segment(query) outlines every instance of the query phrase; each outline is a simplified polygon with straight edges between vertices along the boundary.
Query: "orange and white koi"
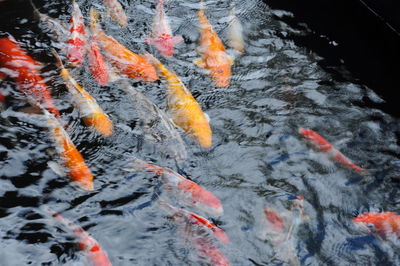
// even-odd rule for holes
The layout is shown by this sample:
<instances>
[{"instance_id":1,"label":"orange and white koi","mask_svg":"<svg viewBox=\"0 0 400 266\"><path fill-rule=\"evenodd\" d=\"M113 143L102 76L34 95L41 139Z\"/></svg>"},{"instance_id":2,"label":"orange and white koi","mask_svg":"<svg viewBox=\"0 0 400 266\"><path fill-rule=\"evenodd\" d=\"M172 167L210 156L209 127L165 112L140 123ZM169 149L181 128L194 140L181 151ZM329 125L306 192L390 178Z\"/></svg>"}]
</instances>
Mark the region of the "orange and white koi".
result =
<instances>
[{"instance_id":1,"label":"orange and white koi","mask_svg":"<svg viewBox=\"0 0 400 266\"><path fill-rule=\"evenodd\" d=\"M89 70L91 71L92 75L97 82L101 85L108 85L109 81L109 71L107 66L101 53L97 42L95 38L90 39L88 55L89 61Z\"/></svg>"},{"instance_id":2,"label":"orange and white koi","mask_svg":"<svg viewBox=\"0 0 400 266\"><path fill-rule=\"evenodd\" d=\"M244 51L243 29L242 25L239 19L237 18L235 10L234 4L230 12L230 21L228 27L228 32L227 36L229 41L228 42L229 46L233 48L239 52L239 53L243 53Z\"/></svg>"},{"instance_id":3,"label":"orange and white koi","mask_svg":"<svg viewBox=\"0 0 400 266\"><path fill-rule=\"evenodd\" d=\"M52 138L55 144L56 150L60 157L62 163L66 168L66 172L70 179L83 189L87 191L93 191L93 177L90 170L86 164L80 152L76 148L69 136L62 126L58 120L45 109L41 108L46 118Z\"/></svg>"},{"instance_id":4,"label":"orange and white koi","mask_svg":"<svg viewBox=\"0 0 400 266\"><path fill-rule=\"evenodd\" d=\"M168 83L168 93L167 100L169 112L171 113L174 123L196 139L201 146L207 148L212 145L212 132L208 121L208 117L203 112L199 104L175 73L169 70L159 61L154 57L147 53L146 57L157 69L159 73Z\"/></svg>"},{"instance_id":5,"label":"orange and white koi","mask_svg":"<svg viewBox=\"0 0 400 266\"><path fill-rule=\"evenodd\" d=\"M195 207L203 211L215 216L221 216L223 213L223 208L221 203L219 199L214 195L201 186L194 182L169 169L165 169L145 162L136 158L132 158L129 162L127 170L131 170L151 172L156 174L163 182L167 187L175 191L177 196L182 200L184 204Z\"/></svg>"},{"instance_id":6,"label":"orange and white koi","mask_svg":"<svg viewBox=\"0 0 400 266\"><path fill-rule=\"evenodd\" d=\"M211 232L214 236L216 238L224 244L229 243L229 239L225 232L214 224L205 218L192 212L187 211L173 206L165 202L166 201L159 200L159 204L178 222L182 224L188 223L194 225L199 226L199 228L205 229Z\"/></svg>"},{"instance_id":7,"label":"orange and white koi","mask_svg":"<svg viewBox=\"0 0 400 266\"><path fill-rule=\"evenodd\" d=\"M229 57L226 53L225 48L222 42L211 26L204 13L204 5L202 0L200 10L198 14L200 25L200 47L199 51L201 54L202 58L195 60L194 63L198 66L205 69L209 70L210 75L214 82L217 87L225 87L229 86L230 82L231 72L231 66L233 63L233 59Z\"/></svg>"},{"instance_id":8,"label":"orange and white koi","mask_svg":"<svg viewBox=\"0 0 400 266\"><path fill-rule=\"evenodd\" d=\"M54 55L60 68L60 74L65 82L66 87L71 94L73 99L74 106L78 109L81 114L83 120L88 127L92 127L101 134L105 136L112 136L112 128L113 126L111 121L109 118L100 107L95 99L82 87L81 87L69 73L67 69L63 65L61 59L55 51L53 50Z\"/></svg>"},{"instance_id":9,"label":"orange and white koi","mask_svg":"<svg viewBox=\"0 0 400 266\"><path fill-rule=\"evenodd\" d=\"M152 65L148 61L142 57L129 50L114 39L114 38L107 35L104 32L100 27L97 22L98 18L98 12L91 8L90 12L91 20L90 27L93 35L101 46L104 55L119 72L131 78L136 80L143 81L152 82L158 79L156 71Z\"/></svg>"},{"instance_id":10,"label":"orange and white koi","mask_svg":"<svg viewBox=\"0 0 400 266\"><path fill-rule=\"evenodd\" d=\"M172 56L174 51L174 45L184 40L181 36L173 36L170 25L169 20L164 10L164 0L158 0L156 8L156 13L154 17L153 22L151 38L145 38L145 41L150 44L153 44L160 53L164 56Z\"/></svg>"},{"instance_id":11,"label":"orange and white koi","mask_svg":"<svg viewBox=\"0 0 400 266\"><path fill-rule=\"evenodd\" d=\"M72 66L79 66L83 64L87 47L86 44L87 40L86 33L83 16L79 7L75 0L72 0L72 12L70 20L70 37L67 42L68 44L67 51L67 55L68 59Z\"/></svg>"},{"instance_id":12,"label":"orange and white koi","mask_svg":"<svg viewBox=\"0 0 400 266\"><path fill-rule=\"evenodd\" d=\"M126 27L127 25L127 17L122 6L118 1L119 0L103 0L105 6L109 15L114 21L115 22L122 27Z\"/></svg>"},{"instance_id":13,"label":"orange and white koi","mask_svg":"<svg viewBox=\"0 0 400 266\"><path fill-rule=\"evenodd\" d=\"M368 231L378 234L385 237L394 236L398 238L400 237L400 215L394 212L370 212L364 213L359 215L352 220L358 225L368 229Z\"/></svg>"},{"instance_id":14,"label":"orange and white koi","mask_svg":"<svg viewBox=\"0 0 400 266\"><path fill-rule=\"evenodd\" d=\"M94 266L111 266L112 264L106 253L102 248L98 242L86 231L82 228L59 214L52 211L47 208L46 207L46 211L53 217L62 223L66 227L71 230L77 239L80 250L84 251L87 259L88 259L89 265Z\"/></svg>"},{"instance_id":15,"label":"orange and white koi","mask_svg":"<svg viewBox=\"0 0 400 266\"><path fill-rule=\"evenodd\" d=\"M299 133L310 143L318 150L325 153L333 160L354 170L358 172L366 172L369 171L358 166L353 163L347 158L338 150L330 143L316 132L310 129L300 128Z\"/></svg>"},{"instance_id":16,"label":"orange and white koi","mask_svg":"<svg viewBox=\"0 0 400 266\"><path fill-rule=\"evenodd\" d=\"M25 52L17 43L15 40L6 37L4 38L0 38L0 72L3 78L8 75L14 80L21 91L27 96L32 97L59 118L59 110L55 107L50 93L45 83L41 77L38 70L39 66L39 63L29 56Z\"/></svg>"}]
</instances>

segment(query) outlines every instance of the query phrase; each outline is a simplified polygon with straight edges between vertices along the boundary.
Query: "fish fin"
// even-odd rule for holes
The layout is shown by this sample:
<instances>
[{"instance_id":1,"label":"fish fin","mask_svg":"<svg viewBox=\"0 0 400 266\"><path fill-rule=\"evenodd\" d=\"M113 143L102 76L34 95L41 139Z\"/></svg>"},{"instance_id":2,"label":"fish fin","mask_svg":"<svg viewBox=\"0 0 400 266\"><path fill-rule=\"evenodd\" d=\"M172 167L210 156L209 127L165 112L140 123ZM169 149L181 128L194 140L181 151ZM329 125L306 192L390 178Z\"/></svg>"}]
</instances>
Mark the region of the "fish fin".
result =
<instances>
[{"instance_id":1,"label":"fish fin","mask_svg":"<svg viewBox=\"0 0 400 266\"><path fill-rule=\"evenodd\" d=\"M174 36L171 40L171 41L173 44L177 44L183 41L183 37L181 36Z\"/></svg>"},{"instance_id":2,"label":"fish fin","mask_svg":"<svg viewBox=\"0 0 400 266\"><path fill-rule=\"evenodd\" d=\"M154 44L155 42L155 40L151 38L144 38L143 41L144 39L145 43L150 44Z\"/></svg>"},{"instance_id":3,"label":"fish fin","mask_svg":"<svg viewBox=\"0 0 400 266\"><path fill-rule=\"evenodd\" d=\"M33 2L32 0L29 0L31 7L32 5L34 16L37 20L38 19L40 18L40 13L36 6Z\"/></svg>"},{"instance_id":4,"label":"fish fin","mask_svg":"<svg viewBox=\"0 0 400 266\"><path fill-rule=\"evenodd\" d=\"M62 60L60 56L54 48L51 48L51 52L55 58L56 59L56 63L60 68L64 68L64 66L62 62Z\"/></svg>"},{"instance_id":5,"label":"fish fin","mask_svg":"<svg viewBox=\"0 0 400 266\"><path fill-rule=\"evenodd\" d=\"M57 163L53 161L48 162L47 164L52 171L53 169L53 173L54 171L58 176L62 177L66 175L66 170L65 168L61 166Z\"/></svg>"},{"instance_id":6,"label":"fish fin","mask_svg":"<svg viewBox=\"0 0 400 266\"><path fill-rule=\"evenodd\" d=\"M227 58L228 56L228 61L230 64L231 65L235 64L234 63L234 58L228 55Z\"/></svg>"},{"instance_id":7,"label":"fish fin","mask_svg":"<svg viewBox=\"0 0 400 266\"><path fill-rule=\"evenodd\" d=\"M195 59L193 62L194 64L201 68L205 68L206 66L205 61L201 58L197 58L199 59Z\"/></svg>"},{"instance_id":8,"label":"fish fin","mask_svg":"<svg viewBox=\"0 0 400 266\"><path fill-rule=\"evenodd\" d=\"M204 113L205 119L206 117L207 122L210 122L210 118L208 114L206 113Z\"/></svg>"}]
</instances>

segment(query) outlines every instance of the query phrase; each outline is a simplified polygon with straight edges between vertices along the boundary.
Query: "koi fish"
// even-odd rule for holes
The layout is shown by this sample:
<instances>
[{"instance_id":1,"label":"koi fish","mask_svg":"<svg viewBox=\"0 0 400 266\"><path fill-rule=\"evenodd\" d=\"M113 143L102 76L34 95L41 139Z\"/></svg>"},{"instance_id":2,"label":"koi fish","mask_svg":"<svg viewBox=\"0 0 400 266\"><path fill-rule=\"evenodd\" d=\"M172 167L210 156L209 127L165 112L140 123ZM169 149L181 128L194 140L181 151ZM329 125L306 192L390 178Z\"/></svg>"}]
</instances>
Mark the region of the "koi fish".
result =
<instances>
[{"instance_id":1,"label":"koi fish","mask_svg":"<svg viewBox=\"0 0 400 266\"><path fill-rule=\"evenodd\" d=\"M367 172L367 170L362 168L358 166L353 163L348 159L338 150L330 143L316 132L310 129L300 128L299 133L317 149L321 152L323 152L327 154L330 158L358 172Z\"/></svg>"},{"instance_id":2,"label":"koi fish","mask_svg":"<svg viewBox=\"0 0 400 266\"><path fill-rule=\"evenodd\" d=\"M375 212L369 212L361 214L353 219L353 220L357 225L364 226L370 231L385 236L395 235L396 237L400 237L400 215L394 212L381 212L383 213Z\"/></svg>"},{"instance_id":3,"label":"koi fish","mask_svg":"<svg viewBox=\"0 0 400 266\"><path fill-rule=\"evenodd\" d=\"M95 266L111 266L112 264L108 257L106 253L101 247L99 243L86 231L82 228L59 214L47 209L45 210L53 217L62 223L66 227L73 232L78 241L78 245L81 250L84 251L90 265Z\"/></svg>"},{"instance_id":4,"label":"koi fish","mask_svg":"<svg viewBox=\"0 0 400 266\"><path fill-rule=\"evenodd\" d=\"M53 55L56 57L57 63L61 69L60 74L64 80L66 86L68 90L71 94L73 99L74 106L78 109L86 126L92 127L96 130L101 134L105 136L112 136L112 128L113 126L111 121L109 118L100 107L95 99L82 87L77 83L69 73L67 69L63 65L61 59L57 53L53 49Z\"/></svg>"},{"instance_id":5,"label":"koi fish","mask_svg":"<svg viewBox=\"0 0 400 266\"><path fill-rule=\"evenodd\" d=\"M209 70L210 75L214 82L217 87L225 87L229 86L230 82L231 72L231 66L233 63L233 59L229 57L226 53L224 46L222 42L218 36L214 31L211 25L207 19L204 13L204 5L202 0L200 10L198 14L200 25L200 47L199 51L201 54L202 58L195 60L194 63L198 66L205 69Z\"/></svg>"},{"instance_id":6,"label":"koi fish","mask_svg":"<svg viewBox=\"0 0 400 266\"><path fill-rule=\"evenodd\" d=\"M154 45L159 52L164 56L172 56L174 51L174 45L184 40L181 36L173 36L170 25L169 20L165 13L164 8L164 0L158 0L156 8L156 13L153 20L153 24L151 38L144 38L145 42Z\"/></svg>"},{"instance_id":7,"label":"koi fish","mask_svg":"<svg viewBox=\"0 0 400 266\"><path fill-rule=\"evenodd\" d=\"M109 15L114 21L115 22L122 27L126 27L127 25L127 17L121 5L118 1L119 0L103 0L105 6Z\"/></svg>"},{"instance_id":8,"label":"koi fish","mask_svg":"<svg viewBox=\"0 0 400 266\"><path fill-rule=\"evenodd\" d=\"M42 109L48 123L50 133L56 147L56 151L57 151L60 157L62 162L66 168L66 172L70 179L83 189L87 191L93 191L93 177L80 152L76 148L69 136L62 126L59 121L44 108L37 104L32 105L38 105L40 109Z\"/></svg>"},{"instance_id":9,"label":"koi fish","mask_svg":"<svg viewBox=\"0 0 400 266\"><path fill-rule=\"evenodd\" d=\"M15 81L17 85L24 94L32 97L59 118L60 115L59 110L54 107L53 101L50 93L45 83L39 74L38 69L39 64L33 59L18 45L16 41L10 38L0 38L0 72L4 78L7 74Z\"/></svg>"},{"instance_id":10,"label":"koi fish","mask_svg":"<svg viewBox=\"0 0 400 266\"><path fill-rule=\"evenodd\" d=\"M89 69L91 72L96 81L101 85L108 85L109 81L109 75L108 68L100 51L99 47L95 38L92 38L89 44L90 48L88 52L89 60Z\"/></svg>"},{"instance_id":11,"label":"koi fish","mask_svg":"<svg viewBox=\"0 0 400 266\"><path fill-rule=\"evenodd\" d=\"M39 19L39 27L45 32L49 33L53 40L60 43L64 43L67 42L69 33L68 28L60 21L51 17L40 12L34 4L32 0L29 0L30 3L33 9L34 16L38 21Z\"/></svg>"},{"instance_id":12,"label":"koi fish","mask_svg":"<svg viewBox=\"0 0 400 266\"><path fill-rule=\"evenodd\" d=\"M214 236L216 238L223 243L229 243L229 239L225 232L221 229L205 218L198 215L192 212L187 211L183 209L177 208L165 202L166 201L159 200L159 204L166 210L167 210L174 219L176 221L182 224L188 223L194 225L198 226L201 228L211 232Z\"/></svg>"},{"instance_id":13,"label":"koi fish","mask_svg":"<svg viewBox=\"0 0 400 266\"><path fill-rule=\"evenodd\" d=\"M107 35L104 32L100 27L97 22L98 18L98 12L91 8L90 12L91 20L90 27L93 35L101 46L104 55L118 71L132 79L143 81L152 82L158 79L156 71L152 65L145 59L129 50L114 39L114 38Z\"/></svg>"},{"instance_id":14,"label":"koi fish","mask_svg":"<svg viewBox=\"0 0 400 266\"><path fill-rule=\"evenodd\" d=\"M145 138L153 143L162 152L176 159L177 162L181 162L187 159L187 153L184 142L181 137L175 126L165 112L161 110L142 93L133 87L125 80L120 80L119 83L124 91L129 97L133 104L132 105L140 120L140 126L145 134Z\"/></svg>"},{"instance_id":15,"label":"koi fish","mask_svg":"<svg viewBox=\"0 0 400 266\"><path fill-rule=\"evenodd\" d=\"M190 233L187 237L190 242L191 242L198 252L204 256L210 261L212 265L221 266L229 266L230 264L229 260L228 260L222 252L211 242L203 237L199 237L198 235L190 235Z\"/></svg>"},{"instance_id":16,"label":"koi fish","mask_svg":"<svg viewBox=\"0 0 400 266\"><path fill-rule=\"evenodd\" d=\"M83 16L79 7L75 0L72 0L72 12L70 20L70 37L67 42L68 43L67 54L68 59L72 66L79 66L83 64L87 47L86 46L87 39L86 36L86 31Z\"/></svg>"},{"instance_id":17,"label":"koi fish","mask_svg":"<svg viewBox=\"0 0 400 266\"><path fill-rule=\"evenodd\" d=\"M181 198L186 205L190 205L195 207L203 211L215 216L221 216L223 213L223 208L221 203L219 199L210 192L205 189L201 186L194 182L188 179L169 169L165 169L154 165L149 164L137 158L134 158L129 161L128 170L144 171L154 173L162 180L166 186L177 192L177 196Z\"/></svg>"},{"instance_id":18,"label":"koi fish","mask_svg":"<svg viewBox=\"0 0 400 266\"><path fill-rule=\"evenodd\" d=\"M194 98L190 92L174 72L168 70L163 64L150 54L147 54L146 57L157 69L162 77L168 82L168 94L167 101L170 114L171 112L174 123L184 130L186 132L194 137L202 147L209 148L212 144L212 132L208 121L208 117L204 114L198 102Z\"/></svg>"},{"instance_id":19,"label":"koi fish","mask_svg":"<svg viewBox=\"0 0 400 266\"><path fill-rule=\"evenodd\" d=\"M228 41L229 46L233 48L239 52L239 53L243 53L244 51L244 46L243 33L242 35L243 29L241 23L237 17L235 13L235 6L233 6L230 12L230 21L228 27L228 37L229 43Z\"/></svg>"}]
</instances>

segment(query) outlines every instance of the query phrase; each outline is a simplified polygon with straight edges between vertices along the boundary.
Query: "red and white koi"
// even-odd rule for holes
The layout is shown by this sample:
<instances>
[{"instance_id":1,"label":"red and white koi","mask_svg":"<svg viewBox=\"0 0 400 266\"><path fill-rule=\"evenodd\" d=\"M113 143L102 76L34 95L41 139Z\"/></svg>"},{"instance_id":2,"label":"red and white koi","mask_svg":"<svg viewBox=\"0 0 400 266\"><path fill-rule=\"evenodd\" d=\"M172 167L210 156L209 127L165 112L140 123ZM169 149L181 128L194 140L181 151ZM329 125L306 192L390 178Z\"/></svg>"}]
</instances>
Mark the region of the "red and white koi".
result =
<instances>
[{"instance_id":1,"label":"red and white koi","mask_svg":"<svg viewBox=\"0 0 400 266\"><path fill-rule=\"evenodd\" d=\"M223 208L221 203L219 199L214 195L201 186L194 182L169 169L165 169L154 165L149 164L137 158L132 158L129 162L127 170L131 171L131 170L151 172L156 174L172 192L182 200L185 205L192 206L197 208L212 215L217 216L221 216L223 213Z\"/></svg>"},{"instance_id":2,"label":"red and white koi","mask_svg":"<svg viewBox=\"0 0 400 266\"><path fill-rule=\"evenodd\" d=\"M89 233L79 226L70 221L59 214L52 211L45 207L45 211L50 215L62 223L66 227L71 230L77 239L79 248L84 251L87 259L88 259L89 265L94 266L111 266L112 264L106 253L99 244Z\"/></svg>"},{"instance_id":3,"label":"red and white koi","mask_svg":"<svg viewBox=\"0 0 400 266\"><path fill-rule=\"evenodd\" d=\"M200 228L205 229L213 234L215 238L216 238L224 244L229 243L229 239L225 232L214 224L205 218L192 212L187 211L173 206L165 202L166 201L159 200L159 204L174 218L174 220L181 224L187 223L198 226Z\"/></svg>"},{"instance_id":4,"label":"red and white koi","mask_svg":"<svg viewBox=\"0 0 400 266\"><path fill-rule=\"evenodd\" d=\"M68 43L67 54L68 59L72 66L79 66L83 64L87 47L86 44L87 40L86 33L83 16L78 4L73 0L72 3L72 12L70 20L70 37L67 42Z\"/></svg>"},{"instance_id":5,"label":"red and white koi","mask_svg":"<svg viewBox=\"0 0 400 266\"><path fill-rule=\"evenodd\" d=\"M211 263L212 265L221 266L229 266L230 264L229 260L226 257L210 240L203 237L199 237L198 235L189 234L185 237L189 240L199 253L206 257Z\"/></svg>"},{"instance_id":6,"label":"red and white koi","mask_svg":"<svg viewBox=\"0 0 400 266\"><path fill-rule=\"evenodd\" d=\"M101 85L108 85L109 81L109 70L105 61L101 53L97 42L95 37L94 37L90 40L89 47L88 55L89 61L89 70L91 71L92 75L97 82Z\"/></svg>"},{"instance_id":7,"label":"red and white koi","mask_svg":"<svg viewBox=\"0 0 400 266\"><path fill-rule=\"evenodd\" d=\"M127 25L127 17L122 6L118 1L119 0L103 0L105 6L107 10L108 15L119 25L122 27L126 27Z\"/></svg>"},{"instance_id":8,"label":"red and white koi","mask_svg":"<svg viewBox=\"0 0 400 266\"><path fill-rule=\"evenodd\" d=\"M172 56L174 51L174 45L184 40L181 36L173 36L168 17L165 13L164 8L164 0L158 0L156 8L156 13L153 20L153 24L152 29L151 38L145 38L144 40L148 43L154 45L161 54L165 56Z\"/></svg>"},{"instance_id":9,"label":"red and white koi","mask_svg":"<svg viewBox=\"0 0 400 266\"><path fill-rule=\"evenodd\" d=\"M300 128L299 131L300 134L319 151L327 154L329 158L358 172L366 172L369 171L358 166L353 163L347 158L338 150L330 143L316 132L310 129Z\"/></svg>"},{"instance_id":10,"label":"red and white koi","mask_svg":"<svg viewBox=\"0 0 400 266\"><path fill-rule=\"evenodd\" d=\"M399 239L400 235L400 215L394 212L368 212L359 215L353 219L354 223L359 226L366 228L370 232L376 233L384 237L388 237L393 236Z\"/></svg>"}]
</instances>

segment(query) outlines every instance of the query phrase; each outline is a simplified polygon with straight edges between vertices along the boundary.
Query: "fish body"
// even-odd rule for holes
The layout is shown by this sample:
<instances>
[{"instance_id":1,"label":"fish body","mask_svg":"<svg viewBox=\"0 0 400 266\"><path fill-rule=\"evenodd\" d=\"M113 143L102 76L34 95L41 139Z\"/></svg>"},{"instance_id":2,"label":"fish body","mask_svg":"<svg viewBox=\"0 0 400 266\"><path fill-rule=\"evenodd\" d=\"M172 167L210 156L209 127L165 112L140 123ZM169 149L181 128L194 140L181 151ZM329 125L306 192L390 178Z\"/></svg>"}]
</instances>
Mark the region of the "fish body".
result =
<instances>
[{"instance_id":1,"label":"fish body","mask_svg":"<svg viewBox=\"0 0 400 266\"><path fill-rule=\"evenodd\" d=\"M203 112L199 104L195 99L176 74L166 68L162 63L148 53L147 57L154 65L158 70L162 77L167 81L168 85L167 101L169 112L171 113L174 123L196 139L201 146L207 148L212 145L212 132L207 117Z\"/></svg>"},{"instance_id":2,"label":"fish body","mask_svg":"<svg viewBox=\"0 0 400 266\"><path fill-rule=\"evenodd\" d=\"M78 4L73 0L72 3L72 12L70 20L70 36L67 42L68 43L67 52L67 56L72 66L79 66L83 64L87 47L86 46L87 41L86 32L83 16Z\"/></svg>"},{"instance_id":3,"label":"fish body","mask_svg":"<svg viewBox=\"0 0 400 266\"><path fill-rule=\"evenodd\" d=\"M165 112L161 110L142 93L138 90L131 86L125 81L120 81L120 85L131 101L134 109L140 120L140 127L145 134L145 138L153 143L159 150L165 154L175 158L177 162L181 162L187 159L187 151L184 142L175 126Z\"/></svg>"},{"instance_id":4,"label":"fish body","mask_svg":"<svg viewBox=\"0 0 400 266\"><path fill-rule=\"evenodd\" d=\"M86 164L80 152L78 151L67 133L61 125L59 121L46 110L42 110L45 116L49 126L49 130L52 138L56 147L56 150L60 156L62 162L66 169L68 175L71 180L75 182L78 186L87 191L93 191L93 177L90 170Z\"/></svg>"},{"instance_id":5,"label":"fish body","mask_svg":"<svg viewBox=\"0 0 400 266\"><path fill-rule=\"evenodd\" d=\"M39 11L32 1L33 0L29 0L33 8L34 15L39 21L39 27L44 31L48 33L49 33L53 40L60 43L64 43L67 42L69 33L68 28L60 21L56 19L44 14Z\"/></svg>"},{"instance_id":6,"label":"fish body","mask_svg":"<svg viewBox=\"0 0 400 266\"><path fill-rule=\"evenodd\" d=\"M3 73L3 76L8 75L16 82L18 88L26 95L32 97L55 115L59 117L60 114L58 109L54 107L52 97L45 83L41 77L38 70L39 64L27 54L25 52L16 42L10 38L0 38L0 73Z\"/></svg>"},{"instance_id":7,"label":"fish body","mask_svg":"<svg viewBox=\"0 0 400 266\"><path fill-rule=\"evenodd\" d=\"M388 236L393 235L400 238L400 215L394 212L369 212L361 214L357 217L353 218L353 220L356 224L366 226L369 230L369 231L377 233L383 236Z\"/></svg>"},{"instance_id":8,"label":"fish body","mask_svg":"<svg viewBox=\"0 0 400 266\"><path fill-rule=\"evenodd\" d=\"M129 167L135 170L150 172L155 173L163 182L168 188L170 188L179 194L178 196L183 200L186 205L193 206L203 211L215 216L221 216L223 213L223 208L221 203L219 199L210 192L201 186L194 182L188 179L169 169L165 169L154 165L149 164L139 159L135 158L129 162Z\"/></svg>"},{"instance_id":9,"label":"fish body","mask_svg":"<svg viewBox=\"0 0 400 266\"><path fill-rule=\"evenodd\" d=\"M164 10L164 0L158 0L156 11L153 21L152 31L151 38L145 38L145 41L150 44L153 44L160 53L164 56L172 56L174 52L174 45L175 45L183 40L181 36L173 36L170 25L169 20Z\"/></svg>"},{"instance_id":10,"label":"fish body","mask_svg":"<svg viewBox=\"0 0 400 266\"><path fill-rule=\"evenodd\" d=\"M60 74L65 82L66 87L73 97L73 101L74 105L79 111L86 126L92 127L101 134L105 136L112 136L112 128L113 126L111 121L98 104L96 100L82 87L81 87L69 73L67 69L63 65L61 60L58 55L54 51L54 54L56 57L59 65L61 69Z\"/></svg>"},{"instance_id":11,"label":"fish body","mask_svg":"<svg viewBox=\"0 0 400 266\"><path fill-rule=\"evenodd\" d=\"M92 75L99 84L104 86L109 84L109 73L108 68L101 53L97 42L95 38L92 38L92 39L89 44L90 49L89 49L88 53L89 63L89 68L92 74Z\"/></svg>"},{"instance_id":12,"label":"fish body","mask_svg":"<svg viewBox=\"0 0 400 266\"><path fill-rule=\"evenodd\" d=\"M223 243L229 243L229 239L225 232L214 224L205 218L192 212L187 211L183 209L177 208L165 202L160 200L159 204L170 213L174 220L181 224L190 224L195 225L202 229L206 229L206 230L211 232L214 236L216 238Z\"/></svg>"},{"instance_id":13,"label":"fish body","mask_svg":"<svg viewBox=\"0 0 400 266\"><path fill-rule=\"evenodd\" d=\"M235 10L235 7L233 6L230 13L230 21L228 27L228 34L229 46L233 48L240 53L244 53L244 49L243 30L242 25L238 18L237 18Z\"/></svg>"},{"instance_id":14,"label":"fish body","mask_svg":"<svg viewBox=\"0 0 400 266\"><path fill-rule=\"evenodd\" d=\"M84 251L87 258L91 266L111 266L112 264L107 255L100 245L89 233L79 226L70 221L57 213L52 213L52 217L56 218L59 221L70 230L71 230L77 239L79 248Z\"/></svg>"},{"instance_id":15,"label":"fish body","mask_svg":"<svg viewBox=\"0 0 400 266\"><path fill-rule=\"evenodd\" d=\"M104 32L97 23L98 14L93 8L90 13L91 13L91 22L90 26L93 35L96 39L101 47L104 55L119 72L134 80L152 82L158 79L156 71L154 68L147 60L126 48L112 37L105 34Z\"/></svg>"},{"instance_id":16,"label":"fish body","mask_svg":"<svg viewBox=\"0 0 400 266\"><path fill-rule=\"evenodd\" d=\"M106 8L108 13L110 16L114 21L116 23L122 27L126 27L127 25L127 17L124 10L122 6L118 1L119 0L103 0L103 2Z\"/></svg>"},{"instance_id":17,"label":"fish body","mask_svg":"<svg viewBox=\"0 0 400 266\"><path fill-rule=\"evenodd\" d=\"M202 1L200 10L198 14L200 25L200 41L199 39L200 46L199 50L201 54L202 58L195 61L195 64L205 69L209 70L210 75L214 82L217 87L225 87L229 86L230 82L231 72L231 65L233 64L233 60L226 54L225 48L222 42L218 36L214 31L211 25L207 19L204 13L204 8Z\"/></svg>"},{"instance_id":18,"label":"fish body","mask_svg":"<svg viewBox=\"0 0 400 266\"><path fill-rule=\"evenodd\" d=\"M300 128L299 133L318 150L325 153L332 159L337 162L350 168L358 172L366 172L367 170L362 168L358 166L353 163L348 159L338 150L330 143L316 132L310 129Z\"/></svg>"},{"instance_id":19,"label":"fish body","mask_svg":"<svg viewBox=\"0 0 400 266\"><path fill-rule=\"evenodd\" d=\"M212 265L219 266L229 266L230 264L229 260L226 257L213 243L203 237L195 236L190 234L187 238L192 244L196 249L201 256L205 257Z\"/></svg>"}]
</instances>

